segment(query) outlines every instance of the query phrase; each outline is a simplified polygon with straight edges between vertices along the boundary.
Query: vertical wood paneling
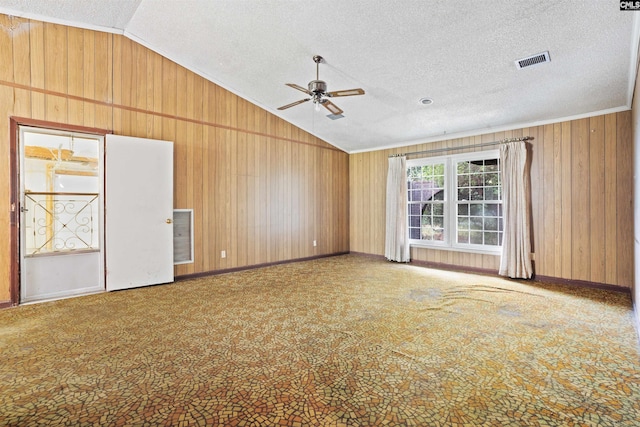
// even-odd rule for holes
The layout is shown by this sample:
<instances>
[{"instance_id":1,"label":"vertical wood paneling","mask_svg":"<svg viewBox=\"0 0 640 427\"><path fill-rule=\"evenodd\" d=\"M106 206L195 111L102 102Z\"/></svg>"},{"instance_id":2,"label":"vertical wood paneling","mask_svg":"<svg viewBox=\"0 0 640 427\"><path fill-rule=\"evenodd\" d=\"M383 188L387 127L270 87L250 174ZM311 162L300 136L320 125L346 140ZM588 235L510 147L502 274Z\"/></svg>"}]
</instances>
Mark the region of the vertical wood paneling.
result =
<instances>
[{"instance_id":1,"label":"vertical wood paneling","mask_svg":"<svg viewBox=\"0 0 640 427\"><path fill-rule=\"evenodd\" d=\"M605 115L604 155L603 164L605 172L604 177L604 206L605 210L604 214L605 218L604 224L605 242L605 283L610 284L617 284L617 242L618 238L617 233L617 188L618 180L617 173L611 171L617 171L617 127L616 114Z\"/></svg>"},{"instance_id":2,"label":"vertical wood paneling","mask_svg":"<svg viewBox=\"0 0 640 427\"><path fill-rule=\"evenodd\" d=\"M94 87L96 100L108 103L113 102L113 82L114 64L113 57L114 35L102 33L95 33L95 57L94 76L95 82ZM105 105L95 105L95 126L99 128L109 129L113 129L113 109Z\"/></svg>"},{"instance_id":3,"label":"vertical wood paneling","mask_svg":"<svg viewBox=\"0 0 640 427\"><path fill-rule=\"evenodd\" d=\"M68 44L67 33L68 27L56 24L46 24L44 32L44 77L45 89L62 94L68 94L68 66L67 62L68 52ZM62 123L67 123L67 98L63 96L49 95L45 95L45 120Z\"/></svg>"},{"instance_id":4,"label":"vertical wood paneling","mask_svg":"<svg viewBox=\"0 0 640 427\"><path fill-rule=\"evenodd\" d=\"M590 165L589 156L589 134L588 119L580 119L572 122L572 177L571 195L573 220L572 221L572 260L573 278L580 280L590 280L590 261L591 257L590 246L590 197L589 188L590 182L589 169Z\"/></svg>"},{"instance_id":5,"label":"vertical wood paneling","mask_svg":"<svg viewBox=\"0 0 640 427\"><path fill-rule=\"evenodd\" d=\"M572 167L573 163L572 154L572 145L571 122L562 122L562 161L563 165L562 174L562 199L561 203L562 213L562 239L563 243L562 254L562 273L560 277L567 278L573 278L572 249L572 226L573 222L572 201Z\"/></svg>"},{"instance_id":6,"label":"vertical wood paneling","mask_svg":"<svg viewBox=\"0 0 640 427\"><path fill-rule=\"evenodd\" d=\"M248 205L248 178L247 163L248 159L247 144L247 134L237 134L235 158L235 169L237 177L236 206L236 221L235 228L237 229L235 255L235 265L240 266L247 265L248 253L249 249L248 244L248 229L249 219L247 207ZM248 120L247 113L247 102L240 99L237 105L238 127L246 129Z\"/></svg>"},{"instance_id":7,"label":"vertical wood paneling","mask_svg":"<svg viewBox=\"0 0 640 427\"><path fill-rule=\"evenodd\" d=\"M13 34L15 30L14 26L15 24L12 18L6 15L0 15L0 55L4 58L10 58L13 60L14 56L13 45ZM0 79L5 81L14 82L14 71L12 61L0 61Z\"/></svg>"},{"instance_id":8,"label":"vertical wood paneling","mask_svg":"<svg viewBox=\"0 0 640 427\"><path fill-rule=\"evenodd\" d=\"M7 60L7 66L11 67L13 72L13 81L18 84L30 86L31 80L31 67L29 55L24 54L30 51L30 23L28 20L15 17L11 17L11 24L13 29L12 33L13 53L12 63ZM2 57L5 58L4 53Z\"/></svg>"},{"instance_id":9,"label":"vertical wood paneling","mask_svg":"<svg viewBox=\"0 0 640 427\"><path fill-rule=\"evenodd\" d=\"M31 78L31 67L28 55L24 54L29 51L29 21L15 17L11 17L13 61L13 80L7 76L9 81L13 81L18 84L29 86ZM31 95L30 91L19 89L14 89L14 93L13 114L21 117L28 117L31 113ZM11 66L11 61L7 61L7 65Z\"/></svg>"},{"instance_id":10,"label":"vertical wood paneling","mask_svg":"<svg viewBox=\"0 0 640 427\"><path fill-rule=\"evenodd\" d=\"M76 28L69 27L67 33L68 37L67 46L67 78L68 94L73 96L80 97L84 97L84 30ZM67 118L70 123L84 123L84 102L75 100L71 101L67 101Z\"/></svg>"},{"instance_id":11,"label":"vertical wood paneling","mask_svg":"<svg viewBox=\"0 0 640 427\"><path fill-rule=\"evenodd\" d=\"M148 74L147 61L148 57L145 48L133 42L132 49L132 57L133 65L132 80L133 84L132 91L132 107L147 111L147 101L148 85L147 72ZM148 137L148 125L149 115L145 112L138 111L132 113L133 119L133 127L138 137ZM183 97L183 104L186 104L186 93ZM186 105L182 106L186 109Z\"/></svg>"},{"instance_id":12,"label":"vertical wood paneling","mask_svg":"<svg viewBox=\"0 0 640 427\"><path fill-rule=\"evenodd\" d=\"M5 278L9 277L11 256L10 235L10 191L5 190L0 193L0 237L0 274ZM9 133L9 122L6 118L11 115L12 105L4 101L0 106L0 115L6 119L0 121L0 135L4 136L0 145L0 158L5 159L3 165L0 169L0 186L5 189L10 189L10 174L8 161L10 157L10 147L6 140ZM0 15L0 54L8 58L13 58L12 23L11 17ZM5 64L0 65L0 79L13 82L13 70L10 60ZM7 302L10 298L10 287L6 278L0 285L0 302ZM12 99L14 91L11 87L0 86L0 100Z\"/></svg>"},{"instance_id":13,"label":"vertical wood paneling","mask_svg":"<svg viewBox=\"0 0 640 427\"><path fill-rule=\"evenodd\" d=\"M68 94L79 97L84 96L84 35L85 31L78 28L69 27L67 30L68 41L67 42L67 76Z\"/></svg>"},{"instance_id":14,"label":"vertical wood paneling","mask_svg":"<svg viewBox=\"0 0 640 427\"><path fill-rule=\"evenodd\" d=\"M0 15L0 79L9 85L0 86L0 110L5 118L14 115L64 124L101 128L114 133L174 141L174 205L178 208L194 208L195 262L175 267L176 274L191 274L349 250L348 155L153 52L122 36L16 18ZM9 277L9 191L0 196L0 275ZM0 120L0 157L5 159L5 167L0 168L0 186L9 187L9 159L8 123ZM8 299L9 283L0 284L0 302ZM14 89L12 81L38 90ZM228 252L225 260L219 256L222 250ZM318 240L318 247L312 247L312 239Z\"/></svg>"},{"instance_id":15,"label":"vertical wood paneling","mask_svg":"<svg viewBox=\"0 0 640 427\"><path fill-rule=\"evenodd\" d=\"M90 100L95 100L95 75L96 57L95 32L91 31L82 31L83 43L83 83L83 91L82 96ZM83 125L87 127L95 127L95 104L91 102L85 102L83 108Z\"/></svg>"},{"instance_id":16,"label":"vertical wood paneling","mask_svg":"<svg viewBox=\"0 0 640 427\"><path fill-rule=\"evenodd\" d=\"M563 168L562 145L562 125L558 123L553 125L553 146L554 154L553 159L554 181L554 197L553 201L554 223L554 240L553 261L554 259L553 277L562 277L562 247L563 243L562 236L563 219L562 202L563 193L562 192L562 174ZM551 271L551 266L548 266L548 270Z\"/></svg>"},{"instance_id":17,"label":"vertical wood paneling","mask_svg":"<svg viewBox=\"0 0 640 427\"><path fill-rule=\"evenodd\" d=\"M590 214L589 222L590 240L590 276L588 280L592 282L601 283L605 283L605 260L606 256L605 245L605 227L604 186L605 176L603 164L605 155L604 144L604 116L596 116L589 119L589 172L590 204L589 208Z\"/></svg>"},{"instance_id":18,"label":"vertical wood paneling","mask_svg":"<svg viewBox=\"0 0 640 427\"><path fill-rule=\"evenodd\" d=\"M353 154L349 159L350 243L352 251L384 255L384 195L386 191L386 167L381 167L389 154L418 151L446 147L452 148L513 137L530 135L535 139L529 143L531 164L532 216L536 275L629 287L633 280L631 187L633 183L631 158L630 113L624 112L585 119L496 133L410 146L399 149ZM424 248L412 248L411 252L413 260L473 268L497 270L499 266L499 256L476 254ZM466 151L477 151L483 149L475 147ZM447 153L463 152L454 149Z\"/></svg>"},{"instance_id":19,"label":"vertical wood paneling","mask_svg":"<svg viewBox=\"0 0 640 427\"><path fill-rule=\"evenodd\" d=\"M543 141L538 141L533 143L537 145L541 142L544 144L543 154L544 170L544 192L542 198L542 202L541 223L544 224L545 233L543 242L544 246L543 252L541 253L544 257L539 267L544 268L544 272L540 271L537 273L549 276L555 276L555 246L557 233L555 219L555 210L546 208L549 206L554 206L555 200L555 188L554 139L554 125L546 125L543 129Z\"/></svg>"},{"instance_id":20,"label":"vertical wood paneling","mask_svg":"<svg viewBox=\"0 0 640 427\"><path fill-rule=\"evenodd\" d=\"M122 92L123 79L122 75L125 70L122 63L123 55L123 40L119 37L113 38L112 68L113 69L111 86L113 103L117 105L123 105ZM112 120L111 127L114 132L122 132L122 121L123 109L114 109L112 113Z\"/></svg>"},{"instance_id":21,"label":"vertical wood paneling","mask_svg":"<svg viewBox=\"0 0 640 427\"><path fill-rule=\"evenodd\" d=\"M617 198L617 258L617 284L632 288L633 280L633 267L634 247L632 236L634 235L633 220L633 169L633 145L631 135L631 111L626 111L618 114L617 119L617 166L616 170L618 191Z\"/></svg>"},{"instance_id":22,"label":"vertical wood paneling","mask_svg":"<svg viewBox=\"0 0 640 427\"><path fill-rule=\"evenodd\" d=\"M44 24L40 22L30 22L30 47L29 54L31 61L31 87L41 89L45 88L45 66L44 31ZM45 115L45 96L42 92L36 91L31 91L31 117L35 117L44 119Z\"/></svg>"},{"instance_id":23,"label":"vertical wood paneling","mask_svg":"<svg viewBox=\"0 0 640 427\"><path fill-rule=\"evenodd\" d=\"M153 81L152 83L153 91L151 97L152 101L152 105L148 105L148 109L154 112L163 113L163 58L154 52L148 59L147 65L148 69L148 76L152 76ZM148 134L148 138L161 139L162 122L162 117L158 115L152 115L152 121L147 125L151 128Z\"/></svg>"}]
</instances>

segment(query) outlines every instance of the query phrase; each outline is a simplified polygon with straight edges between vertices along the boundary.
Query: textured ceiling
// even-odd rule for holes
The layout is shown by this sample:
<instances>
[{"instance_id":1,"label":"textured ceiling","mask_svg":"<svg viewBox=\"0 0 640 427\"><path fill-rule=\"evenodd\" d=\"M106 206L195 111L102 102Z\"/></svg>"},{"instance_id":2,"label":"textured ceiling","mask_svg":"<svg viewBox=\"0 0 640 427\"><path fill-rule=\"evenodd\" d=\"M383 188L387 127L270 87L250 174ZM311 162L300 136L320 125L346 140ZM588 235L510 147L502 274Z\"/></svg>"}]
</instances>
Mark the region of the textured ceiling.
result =
<instances>
[{"instance_id":1,"label":"textured ceiling","mask_svg":"<svg viewBox=\"0 0 640 427\"><path fill-rule=\"evenodd\" d=\"M295 0L0 0L1 13L121 33L349 153L502 130L597 113L629 109L635 80L638 39L638 12L620 11L618 0L528 0L492 0L468 2L412 0ZM344 118L329 121L326 110L316 111L310 102L280 112L276 108L306 97L283 83L294 83L304 86L316 76L313 55L322 55L327 62L320 65L320 78L327 82L329 91L363 87L365 95L332 99L344 112ZM517 70L514 60L543 52L550 52L551 62ZM421 97L433 98L434 103L426 107L418 102Z\"/></svg>"}]
</instances>

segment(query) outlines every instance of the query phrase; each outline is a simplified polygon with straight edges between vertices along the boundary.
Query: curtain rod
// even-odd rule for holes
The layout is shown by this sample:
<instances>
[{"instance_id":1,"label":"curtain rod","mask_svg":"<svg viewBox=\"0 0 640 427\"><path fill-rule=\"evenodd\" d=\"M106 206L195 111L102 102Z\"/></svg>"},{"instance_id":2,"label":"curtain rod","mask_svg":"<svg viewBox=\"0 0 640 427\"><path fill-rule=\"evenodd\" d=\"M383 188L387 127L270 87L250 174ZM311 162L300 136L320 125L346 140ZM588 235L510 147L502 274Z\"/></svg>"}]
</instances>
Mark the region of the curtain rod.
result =
<instances>
[{"instance_id":1,"label":"curtain rod","mask_svg":"<svg viewBox=\"0 0 640 427\"><path fill-rule=\"evenodd\" d=\"M533 137L529 136L524 137L506 138L501 140L471 145L455 147L448 147L436 149L426 150L406 153L394 154L389 155L389 157L394 157L407 156L421 154L433 153L440 152L463 149L481 147L500 144L512 142L522 141L526 141L534 139Z\"/></svg>"}]
</instances>

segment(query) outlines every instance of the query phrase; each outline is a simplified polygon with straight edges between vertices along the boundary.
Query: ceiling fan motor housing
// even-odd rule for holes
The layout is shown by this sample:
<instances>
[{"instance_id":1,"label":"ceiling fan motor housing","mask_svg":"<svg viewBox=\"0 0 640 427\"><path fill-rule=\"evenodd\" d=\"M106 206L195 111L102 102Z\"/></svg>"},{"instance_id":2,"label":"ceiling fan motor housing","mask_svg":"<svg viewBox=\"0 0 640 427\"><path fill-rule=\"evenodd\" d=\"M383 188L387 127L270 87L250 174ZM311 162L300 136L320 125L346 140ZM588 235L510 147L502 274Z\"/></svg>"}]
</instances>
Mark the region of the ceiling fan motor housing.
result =
<instances>
[{"instance_id":1,"label":"ceiling fan motor housing","mask_svg":"<svg viewBox=\"0 0 640 427\"><path fill-rule=\"evenodd\" d=\"M313 80L309 82L308 86L309 92L310 92L317 94L323 94L326 92L327 88L326 82L321 80Z\"/></svg>"}]
</instances>

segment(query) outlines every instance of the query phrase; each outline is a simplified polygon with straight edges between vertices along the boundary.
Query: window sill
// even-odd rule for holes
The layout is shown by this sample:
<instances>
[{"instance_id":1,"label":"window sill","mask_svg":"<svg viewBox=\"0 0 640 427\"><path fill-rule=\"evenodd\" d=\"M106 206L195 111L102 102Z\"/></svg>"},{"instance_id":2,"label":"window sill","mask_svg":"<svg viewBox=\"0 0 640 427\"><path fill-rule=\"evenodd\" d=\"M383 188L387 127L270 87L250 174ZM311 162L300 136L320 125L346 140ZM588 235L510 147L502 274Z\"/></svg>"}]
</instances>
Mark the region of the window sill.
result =
<instances>
[{"instance_id":1,"label":"window sill","mask_svg":"<svg viewBox=\"0 0 640 427\"><path fill-rule=\"evenodd\" d=\"M410 248L432 249L436 250L458 252L479 254L486 255L501 256L501 247L494 249L481 249L462 247L454 247L442 245L436 245L420 243L410 243Z\"/></svg>"}]
</instances>

